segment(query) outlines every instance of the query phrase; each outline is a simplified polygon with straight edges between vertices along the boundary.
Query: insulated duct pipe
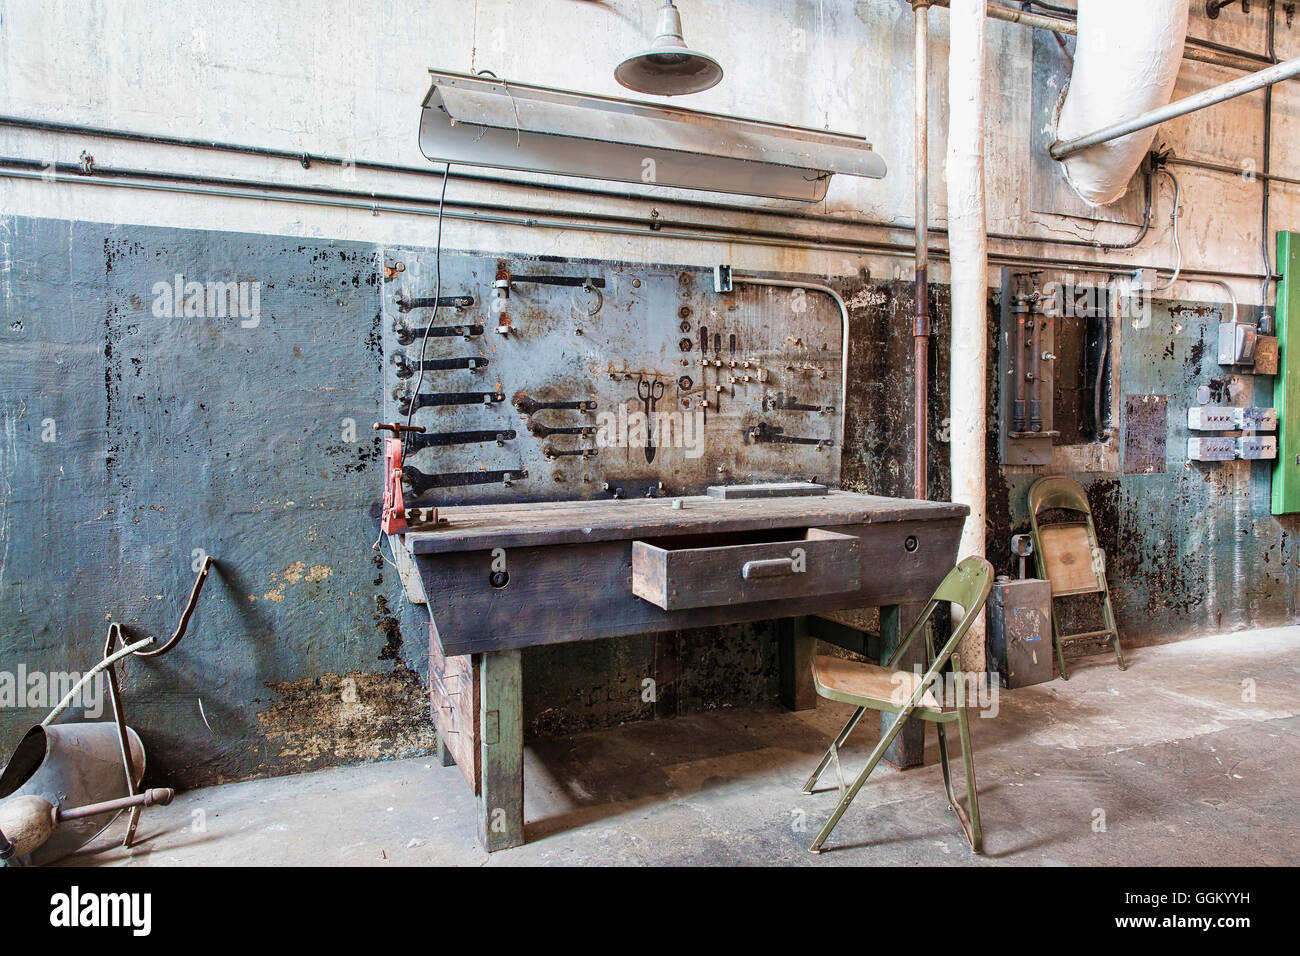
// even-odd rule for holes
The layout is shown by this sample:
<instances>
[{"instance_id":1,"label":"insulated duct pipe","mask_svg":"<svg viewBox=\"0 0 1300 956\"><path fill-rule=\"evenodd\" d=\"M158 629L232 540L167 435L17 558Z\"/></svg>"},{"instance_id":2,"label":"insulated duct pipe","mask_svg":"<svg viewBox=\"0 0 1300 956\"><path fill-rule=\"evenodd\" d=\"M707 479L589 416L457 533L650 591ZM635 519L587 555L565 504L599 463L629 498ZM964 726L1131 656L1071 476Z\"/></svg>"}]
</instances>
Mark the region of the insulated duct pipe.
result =
<instances>
[{"instance_id":1,"label":"insulated duct pipe","mask_svg":"<svg viewBox=\"0 0 1300 956\"><path fill-rule=\"evenodd\" d=\"M1057 142L1050 150L1054 158L1066 158L1101 144L1108 144L1120 137L1135 135L1132 131L1149 129L1165 121L1182 116L1273 85L1279 82L1300 76L1300 57L1277 65L1134 116L1066 142Z\"/></svg>"},{"instance_id":2,"label":"insulated duct pipe","mask_svg":"<svg viewBox=\"0 0 1300 956\"><path fill-rule=\"evenodd\" d=\"M913 498L928 499L928 358L931 328L928 297L928 26L929 0L911 0L914 13L914 77L915 243L915 271L914 360L914 413Z\"/></svg>"},{"instance_id":3,"label":"insulated duct pipe","mask_svg":"<svg viewBox=\"0 0 1300 956\"><path fill-rule=\"evenodd\" d=\"M946 168L951 272L951 379L950 446L953 501L969 505L970 513L964 524L958 556L985 555L986 440L988 429L986 408L988 327L988 260L986 226L984 168L986 13L984 0L953 0L951 8L949 71L949 130ZM984 669L984 626L980 616L965 640L961 653L962 668L975 673Z\"/></svg>"},{"instance_id":4,"label":"insulated duct pipe","mask_svg":"<svg viewBox=\"0 0 1300 956\"><path fill-rule=\"evenodd\" d=\"M1211 64L1244 72L1254 72L1258 65L1270 62L1265 58L1206 40L1188 36L1183 53L1184 59ZM989 2L987 9L988 18L1038 29L1045 29L1061 35L1077 36L1078 28L1074 20L1064 19L1065 11L1059 16L1044 16L1004 7ZM949 7L951 0L931 0L933 6Z\"/></svg>"},{"instance_id":5,"label":"insulated duct pipe","mask_svg":"<svg viewBox=\"0 0 1300 956\"><path fill-rule=\"evenodd\" d=\"M1053 147L1052 156L1063 161L1065 176L1079 195L1092 205L1110 204L1123 196L1132 177L1151 148L1156 133L1154 128L1135 128L1119 138L1096 142L1091 148L1058 149L1059 145L1111 125L1117 117L1137 116L1170 104L1183 54L1189 14L1189 0L1146 0L1138 5L1129 0L1087 0L1079 5L1078 39L1072 76L1059 112L1057 131L1058 147Z\"/></svg>"}]
</instances>

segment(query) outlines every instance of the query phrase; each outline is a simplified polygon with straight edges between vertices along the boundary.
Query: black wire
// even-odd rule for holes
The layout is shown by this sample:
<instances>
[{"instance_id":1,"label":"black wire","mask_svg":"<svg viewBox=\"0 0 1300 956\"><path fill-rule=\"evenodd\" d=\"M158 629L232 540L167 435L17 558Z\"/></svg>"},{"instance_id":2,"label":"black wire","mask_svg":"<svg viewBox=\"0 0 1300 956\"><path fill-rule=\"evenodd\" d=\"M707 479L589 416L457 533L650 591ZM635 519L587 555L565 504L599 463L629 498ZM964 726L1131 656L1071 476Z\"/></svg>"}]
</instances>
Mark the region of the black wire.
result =
<instances>
[{"instance_id":1,"label":"black wire","mask_svg":"<svg viewBox=\"0 0 1300 956\"><path fill-rule=\"evenodd\" d=\"M1077 18L1077 10L1058 6L1050 3L1042 2L1038 0L1026 0L1022 4L1023 8L1033 7L1037 7L1052 13L1070 18Z\"/></svg>"},{"instance_id":2,"label":"black wire","mask_svg":"<svg viewBox=\"0 0 1300 956\"><path fill-rule=\"evenodd\" d=\"M441 258L443 215L446 190L450 167L450 163L445 164L438 206L437 233L435 253L436 288L432 313L429 322L425 327L419 354L419 372L411 398L406 424L409 430L417 404L425 370L424 366L425 356L430 330L435 323L440 303L442 285L441 272ZM403 432L403 454L407 454L410 431Z\"/></svg>"},{"instance_id":3,"label":"black wire","mask_svg":"<svg viewBox=\"0 0 1300 956\"><path fill-rule=\"evenodd\" d=\"M1273 86L1269 85L1265 91L1264 114L1264 131L1263 158L1261 251L1266 275L1271 275L1273 268L1272 256L1269 246L1271 182L1270 176L1271 168L1272 124L1273 108ZM1262 332L1270 335L1273 331L1273 320L1268 303L1270 282L1266 278L1261 289L1261 302L1262 310L1260 322ZM1269 0L1268 14L1269 20L1267 31L1268 58L1274 63L1278 62L1275 45L1276 0Z\"/></svg>"}]
</instances>

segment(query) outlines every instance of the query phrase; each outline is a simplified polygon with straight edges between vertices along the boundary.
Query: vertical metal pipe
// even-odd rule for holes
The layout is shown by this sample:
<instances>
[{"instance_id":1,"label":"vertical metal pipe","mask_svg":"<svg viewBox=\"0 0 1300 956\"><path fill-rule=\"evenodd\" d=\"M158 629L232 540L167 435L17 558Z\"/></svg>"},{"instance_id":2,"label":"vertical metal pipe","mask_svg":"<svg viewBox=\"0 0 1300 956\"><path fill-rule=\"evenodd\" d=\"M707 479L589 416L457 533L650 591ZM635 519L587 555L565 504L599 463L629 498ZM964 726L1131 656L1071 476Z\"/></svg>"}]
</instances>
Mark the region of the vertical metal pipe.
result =
<instances>
[{"instance_id":1,"label":"vertical metal pipe","mask_svg":"<svg viewBox=\"0 0 1300 956\"><path fill-rule=\"evenodd\" d=\"M928 358L931 327L928 298L928 22L929 0L912 0L915 29L915 63L914 67L916 246L915 257L914 380L914 477L913 496L918 499L928 498Z\"/></svg>"},{"instance_id":2,"label":"vertical metal pipe","mask_svg":"<svg viewBox=\"0 0 1300 956\"><path fill-rule=\"evenodd\" d=\"M1272 334L1274 330L1274 320L1269 308L1269 295L1273 270L1270 246L1271 156L1273 100L1273 86L1268 86L1265 93L1263 124L1262 197L1261 248L1265 278L1261 287L1261 315L1259 321L1260 333ZM1276 0L1268 0L1267 55L1272 62L1277 63L1275 39L1276 33Z\"/></svg>"}]
</instances>

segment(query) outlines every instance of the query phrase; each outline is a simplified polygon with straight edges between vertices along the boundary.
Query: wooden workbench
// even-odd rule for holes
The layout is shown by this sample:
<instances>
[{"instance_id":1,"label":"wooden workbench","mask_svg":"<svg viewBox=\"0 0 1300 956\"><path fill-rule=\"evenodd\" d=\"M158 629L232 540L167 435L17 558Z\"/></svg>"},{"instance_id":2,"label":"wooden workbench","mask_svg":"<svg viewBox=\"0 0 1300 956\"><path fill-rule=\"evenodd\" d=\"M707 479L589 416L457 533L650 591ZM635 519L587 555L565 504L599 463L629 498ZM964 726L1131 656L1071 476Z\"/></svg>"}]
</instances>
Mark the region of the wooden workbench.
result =
<instances>
[{"instance_id":1,"label":"wooden workbench","mask_svg":"<svg viewBox=\"0 0 1300 956\"><path fill-rule=\"evenodd\" d=\"M437 525L407 532L397 544L409 556L431 614L431 695L444 762L456 761L479 799L482 841L489 851L523 843L523 740L521 651L522 647L766 619L794 619L783 631L781 649L783 700L797 710L815 704L809 664L814 639L802 622L807 616L851 608L880 607L883 629L897 631L911 622L905 609L925 602L954 562L966 506L832 491L816 495L741 499L698 497L465 506L442 509Z\"/></svg>"}]
</instances>

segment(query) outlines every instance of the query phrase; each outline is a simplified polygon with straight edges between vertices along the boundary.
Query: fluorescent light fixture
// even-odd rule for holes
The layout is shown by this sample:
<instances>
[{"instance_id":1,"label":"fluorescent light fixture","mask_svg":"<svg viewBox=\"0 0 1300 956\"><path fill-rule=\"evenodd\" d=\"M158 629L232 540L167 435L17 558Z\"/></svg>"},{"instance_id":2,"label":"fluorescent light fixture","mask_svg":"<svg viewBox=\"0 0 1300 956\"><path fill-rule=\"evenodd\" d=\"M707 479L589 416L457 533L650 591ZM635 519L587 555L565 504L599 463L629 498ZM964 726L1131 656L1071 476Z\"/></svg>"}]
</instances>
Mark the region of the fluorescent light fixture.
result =
<instances>
[{"instance_id":1,"label":"fluorescent light fixture","mask_svg":"<svg viewBox=\"0 0 1300 956\"><path fill-rule=\"evenodd\" d=\"M431 70L432 84L423 103L419 135L422 154L435 161L810 202L823 200L833 173L882 179L886 165L863 137L775 124L623 99L544 88L491 77Z\"/></svg>"}]
</instances>

